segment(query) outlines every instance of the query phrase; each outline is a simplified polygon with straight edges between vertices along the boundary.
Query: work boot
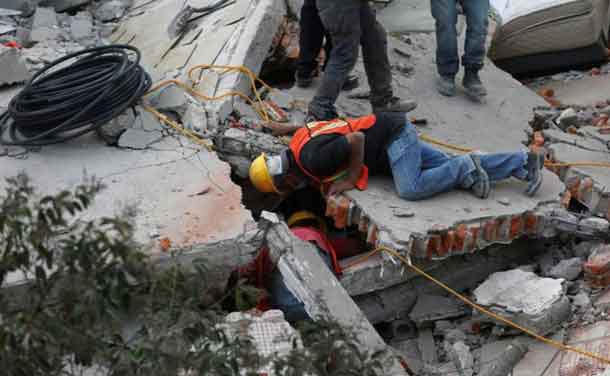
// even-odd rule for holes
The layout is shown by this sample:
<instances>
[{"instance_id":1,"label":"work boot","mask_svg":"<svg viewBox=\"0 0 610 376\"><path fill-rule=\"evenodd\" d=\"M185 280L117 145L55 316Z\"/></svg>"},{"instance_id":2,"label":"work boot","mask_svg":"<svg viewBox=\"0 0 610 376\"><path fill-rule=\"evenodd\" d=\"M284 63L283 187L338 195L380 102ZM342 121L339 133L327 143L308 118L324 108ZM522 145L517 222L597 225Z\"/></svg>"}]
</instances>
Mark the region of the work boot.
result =
<instances>
[{"instance_id":1,"label":"work boot","mask_svg":"<svg viewBox=\"0 0 610 376\"><path fill-rule=\"evenodd\" d=\"M412 100L402 100L397 97L393 97L387 101L383 104L379 105L373 105L373 113L386 112L409 112L413 110L417 107L417 103Z\"/></svg>"},{"instance_id":2,"label":"work boot","mask_svg":"<svg viewBox=\"0 0 610 376\"><path fill-rule=\"evenodd\" d=\"M526 167L528 174L526 179L528 183L525 193L526 195L531 197L534 196L539 189L542 183L543 177L542 170L544 166L544 154L540 153L528 152L528 158L527 162Z\"/></svg>"},{"instance_id":3,"label":"work boot","mask_svg":"<svg viewBox=\"0 0 610 376\"><path fill-rule=\"evenodd\" d=\"M477 70L466 70L463 80L463 86L466 92L466 95L473 100L478 102L482 102L487 94L487 92L481 81Z\"/></svg>"},{"instance_id":4,"label":"work boot","mask_svg":"<svg viewBox=\"0 0 610 376\"><path fill-rule=\"evenodd\" d=\"M456 92L455 77L447 75L440 75L437 80L437 89L440 94L446 96L450 97L455 96Z\"/></svg>"},{"instance_id":5,"label":"work boot","mask_svg":"<svg viewBox=\"0 0 610 376\"><path fill-rule=\"evenodd\" d=\"M484 199L488 198L491 188L490 180L487 172L483 169L480 158L480 155L475 153L468 154L472 160L474 164L476 169L474 173L475 175L475 182L470 188L475 196Z\"/></svg>"}]
</instances>

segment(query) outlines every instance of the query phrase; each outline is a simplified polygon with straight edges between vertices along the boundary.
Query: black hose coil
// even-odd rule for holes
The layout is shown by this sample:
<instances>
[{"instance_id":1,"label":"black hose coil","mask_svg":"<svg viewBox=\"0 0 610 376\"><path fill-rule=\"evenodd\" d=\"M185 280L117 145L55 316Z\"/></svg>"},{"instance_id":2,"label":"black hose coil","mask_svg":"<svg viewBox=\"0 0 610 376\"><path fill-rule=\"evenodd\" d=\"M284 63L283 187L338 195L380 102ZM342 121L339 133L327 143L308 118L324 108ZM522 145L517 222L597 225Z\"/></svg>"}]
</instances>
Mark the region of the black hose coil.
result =
<instances>
[{"instance_id":1,"label":"black hose coil","mask_svg":"<svg viewBox=\"0 0 610 376\"><path fill-rule=\"evenodd\" d=\"M36 146L53 144L69 140L94 130L116 117L137 102L151 87L151 78L139 64L141 55L138 49L127 45L110 45L87 49L67 55L47 65L30 79L22 90L11 100L7 111L0 115L0 144L9 145Z\"/></svg>"}]
</instances>

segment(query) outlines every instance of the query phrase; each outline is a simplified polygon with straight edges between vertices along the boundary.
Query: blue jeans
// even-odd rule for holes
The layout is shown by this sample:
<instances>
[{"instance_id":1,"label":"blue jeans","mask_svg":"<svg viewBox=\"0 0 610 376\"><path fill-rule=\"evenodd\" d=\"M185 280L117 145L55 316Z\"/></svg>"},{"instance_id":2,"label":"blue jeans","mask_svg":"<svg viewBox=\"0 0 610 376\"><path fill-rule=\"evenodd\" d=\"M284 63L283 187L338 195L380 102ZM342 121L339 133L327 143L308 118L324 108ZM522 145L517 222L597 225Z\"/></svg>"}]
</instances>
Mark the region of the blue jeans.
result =
<instances>
[{"instance_id":1,"label":"blue jeans","mask_svg":"<svg viewBox=\"0 0 610 376\"><path fill-rule=\"evenodd\" d=\"M269 288L270 298L271 304L274 309L278 309L282 311L287 321L294 322L309 319L309 317L304 308L304 304L297 299L289 290L284 283L283 278L278 268L275 268L272 273ZM332 270L332 262L330 257L325 251L318 251L326 265Z\"/></svg>"},{"instance_id":2,"label":"blue jeans","mask_svg":"<svg viewBox=\"0 0 610 376\"><path fill-rule=\"evenodd\" d=\"M436 61L439 74L446 76L455 76L459 69L459 64L457 40L457 0L431 0L431 11L436 23L436 36L437 42ZM485 44L488 26L489 0L462 0L462 4L466 18L467 27L464 54L462 62L466 69L477 71L483 67L485 52Z\"/></svg>"},{"instance_id":3,"label":"blue jeans","mask_svg":"<svg viewBox=\"0 0 610 376\"><path fill-rule=\"evenodd\" d=\"M402 198L413 201L422 199L457 188L469 189L475 182L476 176L474 163L469 155L452 157L419 140L414 126L408 122L395 140L390 143L387 150L395 185L398 195ZM525 167L527 160L527 152L481 154L481 164L489 176L491 181L497 181L511 177L515 177L521 180L527 180L527 171Z\"/></svg>"}]
</instances>

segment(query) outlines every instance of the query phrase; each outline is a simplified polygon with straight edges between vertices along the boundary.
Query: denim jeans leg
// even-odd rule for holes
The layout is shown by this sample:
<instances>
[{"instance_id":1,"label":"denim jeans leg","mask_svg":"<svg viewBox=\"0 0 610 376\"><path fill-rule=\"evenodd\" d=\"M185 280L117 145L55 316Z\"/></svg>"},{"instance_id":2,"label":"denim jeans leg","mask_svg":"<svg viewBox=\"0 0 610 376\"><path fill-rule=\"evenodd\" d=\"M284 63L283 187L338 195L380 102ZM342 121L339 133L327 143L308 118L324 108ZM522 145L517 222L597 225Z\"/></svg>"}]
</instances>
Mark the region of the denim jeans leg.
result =
<instances>
[{"instance_id":1,"label":"denim jeans leg","mask_svg":"<svg viewBox=\"0 0 610 376\"><path fill-rule=\"evenodd\" d=\"M360 14L361 0L317 0L320 18L332 41L333 47L320 85L309 106L309 110L318 120L327 120L338 116L337 115L334 105L349 73L353 68L357 61L361 36Z\"/></svg>"},{"instance_id":2,"label":"denim jeans leg","mask_svg":"<svg viewBox=\"0 0 610 376\"><path fill-rule=\"evenodd\" d=\"M444 159L440 156L439 151L419 141L414 128L411 124L407 124L403 129L399 137L390 144L387 150L395 186L399 196L408 200L420 200L455 188L472 184L472 174L475 169L474 163L468 155ZM435 167L425 168L423 161L427 161L427 164Z\"/></svg>"},{"instance_id":3,"label":"denim jeans leg","mask_svg":"<svg viewBox=\"0 0 610 376\"><path fill-rule=\"evenodd\" d=\"M290 291L285 284L282 276L279 270L275 268L270 278L269 289L271 304L274 309L278 309L282 311L287 321L294 322L309 319L309 317L304 308L304 304L297 299ZM326 252L318 250L318 252L327 266L332 270L332 264L331 257Z\"/></svg>"},{"instance_id":4,"label":"denim jeans leg","mask_svg":"<svg viewBox=\"0 0 610 376\"><path fill-rule=\"evenodd\" d=\"M300 77L305 77L311 75L318 65L317 58L322 47L325 31L319 16L315 0L305 0L301 9L299 22L300 26L299 43L299 57L297 63L297 71Z\"/></svg>"},{"instance_id":5,"label":"denim jeans leg","mask_svg":"<svg viewBox=\"0 0 610 376\"><path fill-rule=\"evenodd\" d=\"M432 15L435 20L437 49L436 50L436 61L438 73L444 76L455 76L459 69L459 63L457 39L457 7L456 0L431 0L431 9ZM464 1L469 3L470 0Z\"/></svg>"},{"instance_id":6,"label":"denim jeans leg","mask_svg":"<svg viewBox=\"0 0 610 376\"><path fill-rule=\"evenodd\" d=\"M371 103L373 107L378 106L383 106L393 97L391 68L387 51L387 32L377 20L374 11L367 2L363 2L360 8L360 17L362 34L361 40L363 60L368 82L371 88Z\"/></svg>"},{"instance_id":7,"label":"denim jeans leg","mask_svg":"<svg viewBox=\"0 0 610 376\"><path fill-rule=\"evenodd\" d=\"M466 69L478 71L483 67L486 50L485 45L488 27L488 16L490 5L488 0L465 0L463 4L466 20L467 27L465 43L465 51L462 62Z\"/></svg>"},{"instance_id":8,"label":"denim jeans leg","mask_svg":"<svg viewBox=\"0 0 610 376\"><path fill-rule=\"evenodd\" d=\"M511 177L515 177L521 180L525 180L527 176L526 164L527 160L527 153L522 151L518 152L510 153L481 154L481 164L487 173L491 181L499 181Z\"/></svg>"}]
</instances>

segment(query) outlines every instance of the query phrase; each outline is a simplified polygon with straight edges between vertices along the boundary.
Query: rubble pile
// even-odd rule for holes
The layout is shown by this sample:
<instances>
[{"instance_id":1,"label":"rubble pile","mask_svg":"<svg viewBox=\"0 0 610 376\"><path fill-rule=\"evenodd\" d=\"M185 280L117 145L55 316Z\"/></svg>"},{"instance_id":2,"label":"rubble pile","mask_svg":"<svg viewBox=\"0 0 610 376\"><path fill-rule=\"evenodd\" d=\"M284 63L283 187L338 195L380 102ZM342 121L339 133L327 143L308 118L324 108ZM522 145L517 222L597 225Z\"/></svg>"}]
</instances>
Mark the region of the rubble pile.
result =
<instances>
[{"instance_id":1,"label":"rubble pile","mask_svg":"<svg viewBox=\"0 0 610 376\"><path fill-rule=\"evenodd\" d=\"M570 343L577 341L583 337L583 332L590 333L587 338L598 338L596 342L587 347L602 350L610 344L610 340L599 333L608 327L608 320L610 296L603 285L591 280L587 275L592 270L608 270L608 258L603 259L608 247L595 242L586 241L578 244L562 244L558 242L546 244L547 250L536 256L534 263L492 274L466 295L475 303L492 312L538 334ZM443 375L451 373L466 375L507 375L512 370L514 376L536 374L537 368L541 372L553 362L565 369L572 367L583 356L565 352L556 357L544 358L556 351L547 344L540 343L520 331L477 310L463 304L454 297L428 294L420 294L407 316L399 320L402 330L382 331L388 342L403 358L417 375ZM587 365L591 369L604 370L607 366L589 358ZM565 373L560 375L585 373Z\"/></svg>"}]
</instances>

